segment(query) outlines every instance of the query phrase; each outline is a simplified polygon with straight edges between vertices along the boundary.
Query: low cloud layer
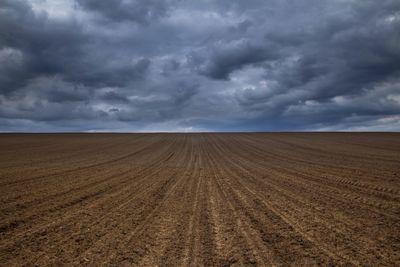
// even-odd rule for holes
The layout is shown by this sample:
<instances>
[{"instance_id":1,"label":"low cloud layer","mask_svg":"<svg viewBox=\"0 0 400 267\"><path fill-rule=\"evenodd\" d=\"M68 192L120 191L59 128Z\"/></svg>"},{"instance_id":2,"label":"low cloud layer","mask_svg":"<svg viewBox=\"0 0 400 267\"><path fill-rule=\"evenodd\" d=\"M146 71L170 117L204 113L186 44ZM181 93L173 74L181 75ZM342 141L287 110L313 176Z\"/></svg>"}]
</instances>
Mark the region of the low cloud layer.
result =
<instances>
[{"instance_id":1,"label":"low cloud layer","mask_svg":"<svg viewBox=\"0 0 400 267\"><path fill-rule=\"evenodd\" d=\"M0 131L282 131L315 130L400 131L400 2L396 0L302 0L296 1L262 0L182 1L176 0L154 1L125 0L109 1L79 0L1 0L0 5Z\"/></svg>"}]
</instances>

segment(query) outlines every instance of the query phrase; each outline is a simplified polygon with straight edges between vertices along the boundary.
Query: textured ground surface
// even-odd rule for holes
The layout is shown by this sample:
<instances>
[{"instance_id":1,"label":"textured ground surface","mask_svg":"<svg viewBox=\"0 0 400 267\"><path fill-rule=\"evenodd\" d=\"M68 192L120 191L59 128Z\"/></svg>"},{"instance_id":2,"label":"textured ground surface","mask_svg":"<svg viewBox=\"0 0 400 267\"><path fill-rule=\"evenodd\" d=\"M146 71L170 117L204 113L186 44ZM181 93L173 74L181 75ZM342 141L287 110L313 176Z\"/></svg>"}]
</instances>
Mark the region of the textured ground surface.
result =
<instances>
[{"instance_id":1,"label":"textured ground surface","mask_svg":"<svg viewBox=\"0 0 400 267\"><path fill-rule=\"evenodd\" d=\"M0 266L21 265L58 265L166 266L315 265L339 265L346 262L350 265L400 266L400 134L320 134L294 133L290 134L118 134L0 135Z\"/></svg>"}]
</instances>

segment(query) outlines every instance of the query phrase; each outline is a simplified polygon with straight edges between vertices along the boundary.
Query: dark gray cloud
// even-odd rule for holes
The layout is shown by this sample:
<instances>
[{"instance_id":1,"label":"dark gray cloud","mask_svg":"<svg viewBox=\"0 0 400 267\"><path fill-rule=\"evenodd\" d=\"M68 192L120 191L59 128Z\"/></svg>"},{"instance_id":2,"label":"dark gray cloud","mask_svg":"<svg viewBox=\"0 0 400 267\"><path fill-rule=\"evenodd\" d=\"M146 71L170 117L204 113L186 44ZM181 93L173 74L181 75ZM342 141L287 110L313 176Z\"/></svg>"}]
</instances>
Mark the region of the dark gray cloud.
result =
<instances>
[{"instance_id":1,"label":"dark gray cloud","mask_svg":"<svg viewBox=\"0 0 400 267\"><path fill-rule=\"evenodd\" d=\"M200 70L200 73L215 79L228 79L230 74L234 71L238 70L247 65L263 62L270 60L277 60L279 51L278 49L268 45L266 39L263 43L257 44L253 44L247 40L241 40L232 44L233 43L228 43L223 46L219 46L207 57L208 59L203 66L199 66Z\"/></svg>"},{"instance_id":2,"label":"dark gray cloud","mask_svg":"<svg viewBox=\"0 0 400 267\"><path fill-rule=\"evenodd\" d=\"M260 1L223 0L219 1L145 1L129 0L107 1L77 0L1 0L0 5L0 131L249 131L284 130L400 130L400 2L396 0L373 1L316 0L280 1L276 0Z\"/></svg>"},{"instance_id":3,"label":"dark gray cloud","mask_svg":"<svg viewBox=\"0 0 400 267\"><path fill-rule=\"evenodd\" d=\"M158 20L162 17L167 15L168 10L174 2L170 0L169 1L149 0L145 1L135 0L120 0L108 1L86 0L76 0L83 8L89 12L96 12L103 16L109 20L119 22L128 21L132 21L141 24L148 24Z\"/></svg>"}]
</instances>

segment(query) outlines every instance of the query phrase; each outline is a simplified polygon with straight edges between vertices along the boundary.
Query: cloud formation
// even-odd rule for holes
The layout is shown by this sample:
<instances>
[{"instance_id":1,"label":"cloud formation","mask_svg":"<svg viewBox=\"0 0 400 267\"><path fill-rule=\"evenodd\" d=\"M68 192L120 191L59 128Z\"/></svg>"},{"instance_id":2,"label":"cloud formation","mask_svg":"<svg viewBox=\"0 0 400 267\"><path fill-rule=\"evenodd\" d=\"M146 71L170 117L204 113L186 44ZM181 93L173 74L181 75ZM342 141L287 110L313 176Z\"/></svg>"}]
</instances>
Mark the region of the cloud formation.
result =
<instances>
[{"instance_id":1,"label":"cloud formation","mask_svg":"<svg viewBox=\"0 0 400 267\"><path fill-rule=\"evenodd\" d=\"M381 0L346 1L342 0L254 1L227 0L217 1L152 1L125 0L111 1L77 0L2 0L0 4L0 131L275 131L298 130L400 130L400 2L396 0Z\"/></svg>"}]
</instances>

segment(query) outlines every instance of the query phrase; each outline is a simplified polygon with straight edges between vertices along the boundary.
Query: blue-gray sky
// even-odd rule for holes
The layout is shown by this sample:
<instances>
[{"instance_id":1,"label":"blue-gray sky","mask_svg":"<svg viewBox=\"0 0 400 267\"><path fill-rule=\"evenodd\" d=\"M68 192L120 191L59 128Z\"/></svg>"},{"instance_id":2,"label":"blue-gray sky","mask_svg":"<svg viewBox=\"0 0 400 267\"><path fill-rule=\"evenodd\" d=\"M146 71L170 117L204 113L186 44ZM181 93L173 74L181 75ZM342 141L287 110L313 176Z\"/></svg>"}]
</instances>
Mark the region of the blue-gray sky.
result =
<instances>
[{"instance_id":1,"label":"blue-gray sky","mask_svg":"<svg viewBox=\"0 0 400 267\"><path fill-rule=\"evenodd\" d=\"M46 132L51 131L308 131L316 130L400 131L400 0L394 0L141 0L56 0L0 0L0 131Z\"/></svg>"}]
</instances>

